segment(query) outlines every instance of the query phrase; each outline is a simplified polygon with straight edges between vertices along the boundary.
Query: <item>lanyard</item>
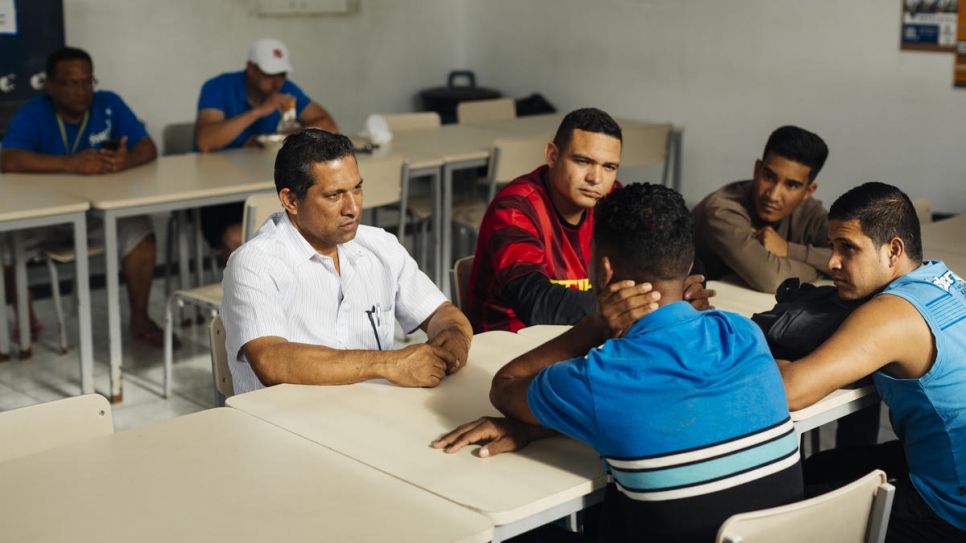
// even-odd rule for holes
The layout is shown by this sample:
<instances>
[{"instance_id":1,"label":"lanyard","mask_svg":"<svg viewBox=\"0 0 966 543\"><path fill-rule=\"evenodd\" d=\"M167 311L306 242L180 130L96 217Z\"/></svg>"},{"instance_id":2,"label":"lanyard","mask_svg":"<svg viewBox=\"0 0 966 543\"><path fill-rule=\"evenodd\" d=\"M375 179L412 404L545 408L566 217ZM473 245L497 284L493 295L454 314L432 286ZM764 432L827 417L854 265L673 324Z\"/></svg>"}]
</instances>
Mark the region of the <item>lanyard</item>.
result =
<instances>
[{"instance_id":1,"label":"lanyard","mask_svg":"<svg viewBox=\"0 0 966 543\"><path fill-rule=\"evenodd\" d=\"M76 151L87 124L89 116L89 109L84 114L83 120L72 147L68 148L68 142L64 123L58 113L56 116L57 120L66 152L73 155Z\"/></svg>"}]
</instances>

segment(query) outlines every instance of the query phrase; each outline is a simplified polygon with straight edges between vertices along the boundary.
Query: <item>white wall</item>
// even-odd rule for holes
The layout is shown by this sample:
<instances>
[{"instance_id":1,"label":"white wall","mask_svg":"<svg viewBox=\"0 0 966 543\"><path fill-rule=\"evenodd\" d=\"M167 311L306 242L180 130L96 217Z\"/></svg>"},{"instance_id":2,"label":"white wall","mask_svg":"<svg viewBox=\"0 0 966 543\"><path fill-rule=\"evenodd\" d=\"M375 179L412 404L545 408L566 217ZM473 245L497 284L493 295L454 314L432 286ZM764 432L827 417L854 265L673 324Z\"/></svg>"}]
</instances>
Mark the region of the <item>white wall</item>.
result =
<instances>
[{"instance_id":1,"label":"white wall","mask_svg":"<svg viewBox=\"0 0 966 543\"><path fill-rule=\"evenodd\" d=\"M243 69L251 41L266 36L276 37L288 43L294 68L291 79L333 114L343 131L358 133L369 113L411 111L415 109L414 97L420 89L443 84L448 70L458 66L458 27L453 22L461 19L462 3L445 0L359 0L360 9L352 15L327 17L259 18L253 11L254 0L64 0L67 44L87 49L93 56L100 87L118 92L147 124L150 133L160 147L163 125L194 120L199 91L204 81L219 73Z\"/></svg>"},{"instance_id":2,"label":"white wall","mask_svg":"<svg viewBox=\"0 0 966 543\"><path fill-rule=\"evenodd\" d=\"M517 97L540 91L562 111L593 104L618 116L671 121L684 126L684 196L693 203L726 181L748 177L771 129L790 122L816 131L830 144L831 157L820 177L817 196L828 203L851 186L872 179L898 184L915 197L929 197L937 211L966 212L966 167L960 159L966 127L961 119L966 91L951 88L952 55L898 51L899 2L888 0L730 0L726 2L678 0L359 0L360 11L344 17L258 18L252 11L253 0L64 0L68 43L90 50L103 88L117 90L143 119L158 142L164 123L193 120L198 92L203 81L219 72L241 69L251 40L270 35L286 40L294 59L293 81L332 112L345 131L358 132L369 112L412 111L417 90L442 84L449 69L474 68L479 83Z\"/></svg>"},{"instance_id":3,"label":"white wall","mask_svg":"<svg viewBox=\"0 0 966 543\"><path fill-rule=\"evenodd\" d=\"M467 0L466 66L476 70L478 81L515 97L540 91L562 111L593 104L617 116L673 122L685 126L683 180L685 197L691 204L727 181L748 178L770 132L781 124L797 124L819 133L830 146L830 158L819 178L817 196L828 205L841 193L860 182L877 180L898 185L914 197L930 197L935 211L966 212L966 117L966 90L952 89L952 54L899 52L899 2L894 0L729 0L724 2L689 0Z\"/></svg>"}]
</instances>

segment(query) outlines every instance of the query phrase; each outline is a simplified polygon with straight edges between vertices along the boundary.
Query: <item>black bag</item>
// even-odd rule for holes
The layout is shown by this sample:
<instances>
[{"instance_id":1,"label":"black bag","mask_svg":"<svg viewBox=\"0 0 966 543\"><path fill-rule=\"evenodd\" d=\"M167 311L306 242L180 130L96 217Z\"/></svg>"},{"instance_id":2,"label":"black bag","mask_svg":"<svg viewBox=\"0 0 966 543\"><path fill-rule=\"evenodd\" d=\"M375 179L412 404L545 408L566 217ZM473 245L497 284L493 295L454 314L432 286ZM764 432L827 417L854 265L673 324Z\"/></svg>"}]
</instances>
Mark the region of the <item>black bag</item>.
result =
<instances>
[{"instance_id":1,"label":"black bag","mask_svg":"<svg viewBox=\"0 0 966 543\"><path fill-rule=\"evenodd\" d=\"M753 314L752 319L762 329L772 353L776 359L795 360L805 357L832 335L851 312L862 304L865 300L845 301L840 299L835 286L816 286L809 283L801 284L798 278L789 278L782 283L777 290L775 307L769 311Z\"/></svg>"}]
</instances>

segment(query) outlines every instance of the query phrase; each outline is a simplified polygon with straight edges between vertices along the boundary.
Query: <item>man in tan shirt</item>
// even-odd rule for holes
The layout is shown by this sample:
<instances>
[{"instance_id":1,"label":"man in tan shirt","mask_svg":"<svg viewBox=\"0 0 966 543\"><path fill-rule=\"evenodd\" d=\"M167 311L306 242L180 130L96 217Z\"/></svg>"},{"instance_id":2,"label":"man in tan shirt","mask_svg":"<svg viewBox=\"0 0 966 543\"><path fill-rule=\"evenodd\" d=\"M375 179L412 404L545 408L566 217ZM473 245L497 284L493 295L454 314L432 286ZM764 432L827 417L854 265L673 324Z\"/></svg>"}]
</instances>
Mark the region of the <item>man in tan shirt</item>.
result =
<instances>
[{"instance_id":1,"label":"man in tan shirt","mask_svg":"<svg viewBox=\"0 0 966 543\"><path fill-rule=\"evenodd\" d=\"M810 198L817 187L815 180L828 155L826 143L816 134L794 126L783 126L773 132L766 143L762 159L755 161L753 180L730 183L707 197L694 208L696 254L705 264L707 277L713 280L730 273L738 274L753 289L773 294L786 278L797 277L804 282L815 280L822 276L831 253L828 243L828 227L827 212L820 201Z\"/></svg>"}]
</instances>

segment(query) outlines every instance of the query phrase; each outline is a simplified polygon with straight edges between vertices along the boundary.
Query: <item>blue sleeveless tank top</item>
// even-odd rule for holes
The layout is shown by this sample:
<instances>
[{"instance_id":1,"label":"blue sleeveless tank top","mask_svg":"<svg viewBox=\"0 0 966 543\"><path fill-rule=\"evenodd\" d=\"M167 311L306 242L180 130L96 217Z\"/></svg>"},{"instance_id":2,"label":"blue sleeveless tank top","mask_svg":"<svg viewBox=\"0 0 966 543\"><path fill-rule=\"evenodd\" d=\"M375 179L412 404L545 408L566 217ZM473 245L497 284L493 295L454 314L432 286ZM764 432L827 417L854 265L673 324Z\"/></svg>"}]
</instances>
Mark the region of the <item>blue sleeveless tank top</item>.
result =
<instances>
[{"instance_id":1,"label":"blue sleeveless tank top","mask_svg":"<svg viewBox=\"0 0 966 543\"><path fill-rule=\"evenodd\" d=\"M891 410L894 430L903 443L912 482L923 498L938 515L957 528L966 530L966 283L939 261L926 261L923 266L894 281L881 293L900 297L910 302L922 315L930 328L935 341L937 356L933 367L919 379L897 379L878 371L872 375L879 394Z\"/></svg>"}]
</instances>

